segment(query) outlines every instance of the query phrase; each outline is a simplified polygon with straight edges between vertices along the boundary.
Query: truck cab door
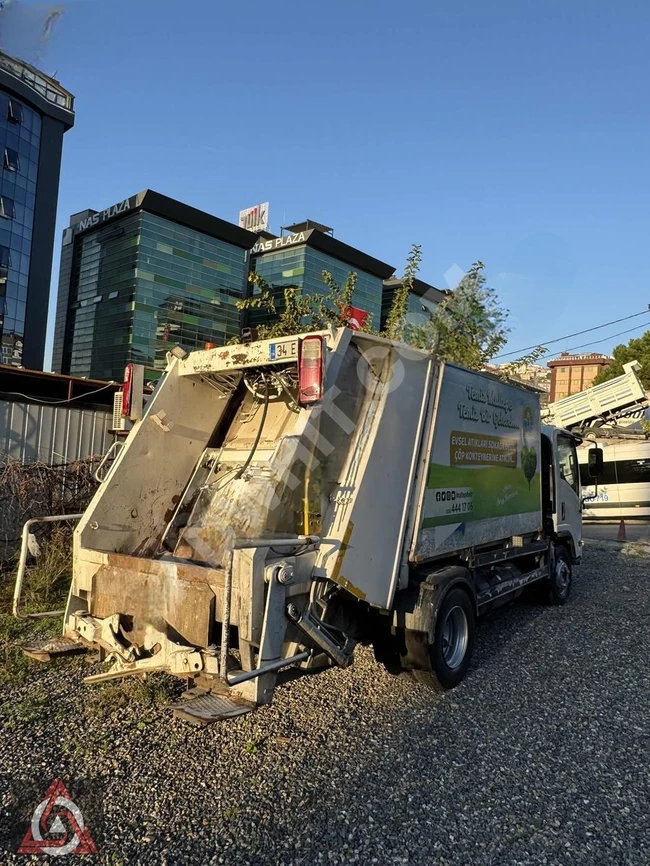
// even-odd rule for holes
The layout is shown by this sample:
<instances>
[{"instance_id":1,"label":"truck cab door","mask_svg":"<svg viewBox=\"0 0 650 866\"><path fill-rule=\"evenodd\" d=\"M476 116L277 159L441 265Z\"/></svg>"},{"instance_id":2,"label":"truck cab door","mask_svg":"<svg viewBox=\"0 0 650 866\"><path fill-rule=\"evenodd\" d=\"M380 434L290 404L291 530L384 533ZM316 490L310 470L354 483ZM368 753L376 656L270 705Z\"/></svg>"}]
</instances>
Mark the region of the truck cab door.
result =
<instances>
[{"instance_id":1,"label":"truck cab door","mask_svg":"<svg viewBox=\"0 0 650 866\"><path fill-rule=\"evenodd\" d=\"M554 518L556 534L561 537L569 537L572 541L572 551L575 558L579 559L581 551L582 526L581 505L581 488L578 461L574 437L563 431L555 430L555 444L554 476L555 496L555 513Z\"/></svg>"}]
</instances>

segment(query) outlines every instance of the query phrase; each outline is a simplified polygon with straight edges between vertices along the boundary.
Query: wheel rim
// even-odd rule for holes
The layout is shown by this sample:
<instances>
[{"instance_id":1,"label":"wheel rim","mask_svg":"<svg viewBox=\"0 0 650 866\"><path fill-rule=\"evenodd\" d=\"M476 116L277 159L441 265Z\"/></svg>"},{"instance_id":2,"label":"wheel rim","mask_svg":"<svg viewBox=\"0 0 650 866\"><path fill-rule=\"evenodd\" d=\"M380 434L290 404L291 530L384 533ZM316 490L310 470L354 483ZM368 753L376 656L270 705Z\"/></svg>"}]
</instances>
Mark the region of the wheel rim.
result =
<instances>
[{"instance_id":1,"label":"wheel rim","mask_svg":"<svg viewBox=\"0 0 650 866\"><path fill-rule=\"evenodd\" d=\"M563 596L567 593L570 585L571 578L571 574L569 566L564 560L561 559L556 562L555 574L556 584L558 592Z\"/></svg>"},{"instance_id":2,"label":"wheel rim","mask_svg":"<svg viewBox=\"0 0 650 866\"><path fill-rule=\"evenodd\" d=\"M442 624L441 635L441 645L443 658L447 666L451 669L456 669L461 665L466 653L469 636L469 628L466 614L462 607L456 605L449 610Z\"/></svg>"}]
</instances>

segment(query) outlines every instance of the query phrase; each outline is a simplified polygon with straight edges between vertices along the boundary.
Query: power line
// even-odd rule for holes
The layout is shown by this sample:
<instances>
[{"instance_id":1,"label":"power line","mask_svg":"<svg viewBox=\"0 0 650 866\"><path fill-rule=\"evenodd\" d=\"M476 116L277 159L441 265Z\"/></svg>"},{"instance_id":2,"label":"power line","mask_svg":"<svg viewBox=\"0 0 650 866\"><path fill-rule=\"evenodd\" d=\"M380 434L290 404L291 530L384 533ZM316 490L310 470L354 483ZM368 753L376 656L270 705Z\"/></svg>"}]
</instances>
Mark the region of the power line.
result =
<instances>
[{"instance_id":1,"label":"power line","mask_svg":"<svg viewBox=\"0 0 650 866\"><path fill-rule=\"evenodd\" d=\"M645 310L631 315L596 326L555 339L547 341L540 341L533 345L517 350L496 356L493 360L497 360L500 358L504 358L519 354L526 351L538 348L540 346L546 346L587 333L640 316L646 314L650 311L650 303Z\"/></svg>"},{"instance_id":2,"label":"power line","mask_svg":"<svg viewBox=\"0 0 650 866\"><path fill-rule=\"evenodd\" d=\"M10 391L0 391L1 393L13 396L17 396L25 398L27 401L39 403L47 405L56 405L70 403L90 396L115 386L116 383L112 382L95 390L78 395L69 399L59 400L47 400L27 395L20 392Z\"/></svg>"},{"instance_id":3,"label":"power line","mask_svg":"<svg viewBox=\"0 0 650 866\"><path fill-rule=\"evenodd\" d=\"M642 327L646 327L646 325L650 323L645 323L629 329L610 335L599 340L593 341L573 347L569 349L560 351L550 355L544 355L540 360L547 360L562 354L565 352L569 353L581 348L593 345L596 345L600 343L637 330Z\"/></svg>"}]
</instances>

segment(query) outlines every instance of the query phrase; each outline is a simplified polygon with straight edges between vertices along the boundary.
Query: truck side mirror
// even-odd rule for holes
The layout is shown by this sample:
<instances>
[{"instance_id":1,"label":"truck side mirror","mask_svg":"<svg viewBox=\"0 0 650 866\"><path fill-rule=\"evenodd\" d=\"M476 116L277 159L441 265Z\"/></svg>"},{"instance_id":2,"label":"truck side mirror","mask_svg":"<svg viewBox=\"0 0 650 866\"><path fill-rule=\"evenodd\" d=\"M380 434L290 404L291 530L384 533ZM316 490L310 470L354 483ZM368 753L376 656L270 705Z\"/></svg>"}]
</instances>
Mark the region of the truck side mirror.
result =
<instances>
[{"instance_id":1,"label":"truck side mirror","mask_svg":"<svg viewBox=\"0 0 650 866\"><path fill-rule=\"evenodd\" d=\"M588 476L591 478L598 478L603 475L604 461L603 449L599 447L591 447L588 452Z\"/></svg>"}]
</instances>

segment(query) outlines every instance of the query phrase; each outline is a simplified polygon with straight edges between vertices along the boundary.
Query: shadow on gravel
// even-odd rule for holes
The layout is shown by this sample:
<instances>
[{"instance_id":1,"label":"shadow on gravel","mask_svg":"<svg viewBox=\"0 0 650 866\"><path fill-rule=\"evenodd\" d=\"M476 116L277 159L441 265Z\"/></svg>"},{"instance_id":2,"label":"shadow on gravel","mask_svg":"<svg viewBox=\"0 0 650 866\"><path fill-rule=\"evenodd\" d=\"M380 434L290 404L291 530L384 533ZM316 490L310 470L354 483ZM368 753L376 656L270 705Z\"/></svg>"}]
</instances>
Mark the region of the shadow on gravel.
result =
<instances>
[{"instance_id":1,"label":"shadow on gravel","mask_svg":"<svg viewBox=\"0 0 650 866\"><path fill-rule=\"evenodd\" d=\"M336 670L287 684L278 691L275 705L252 716L249 724L261 732L250 750L245 746L247 768L240 766L238 787L221 806L218 819L194 836L191 847L192 862L248 863L263 866L270 863L294 864L349 863L369 864L405 863L429 865L436 863L438 850L451 859L438 861L466 865L488 862L466 852L474 850L476 830L458 824L457 810L468 810L477 794L469 756L481 741L488 744L488 730L500 708L493 680L516 675L516 665L506 661L512 642L526 642L526 636L548 609L528 601L517 601L480 621L473 664L466 681L456 690L439 695L405 677L393 678L374 662L368 649L361 651L357 667L344 672ZM199 734L192 748L199 754L222 739L224 732L215 727ZM170 850L170 830L148 833L150 851ZM496 766L494 782L502 806L504 801ZM460 848L453 837L465 833L466 841ZM480 693L488 680L493 684L487 694ZM450 855L458 847L458 860Z\"/></svg>"},{"instance_id":2,"label":"shadow on gravel","mask_svg":"<svg viewBox=\"0 0 650 866\"><path fill-rule=\"evenodd\" d=\"M646 561L615 551L591 551L576 578L573 598L563 609L520 600L480 621L472 667L466 680L454 691L437 695L408 679L390 677L363 648L353 667L296 680L278 689L273 705L231 722L204 729L190 728L153 706L107 705L105 715L83 715L80 708L91 700L81 681L84 670L48 674L52 706L63 706L63 717L40 719L37 729L20 724L9 738L0 759L13 768L29 763L46 773L80 778L96 772L104 788L104 837L99 863L183 864L206 863L301 866L345 864L479 866L552 863L564 866L646 866L644 840L650 839L647 733L648 702L647 633L649 607ZM625 622L625 641L620 641L621 621Z\"/></svg>"},{"instance_id":3,"label":"shadow on gravel","mask_svg":"<svg viewBox=\"0 0 650 866\"><path fill-rule=\"evenodd\" d=\"M534 622L548 610L548 605L528 597L524 597L504 606L480 618L477 622L477 631L473 657L468 676L475 672L483 665L494 660L497 656L506 651L512 642L519 639L519 636L534 627Z\"/></svg>"}]
</instances>

